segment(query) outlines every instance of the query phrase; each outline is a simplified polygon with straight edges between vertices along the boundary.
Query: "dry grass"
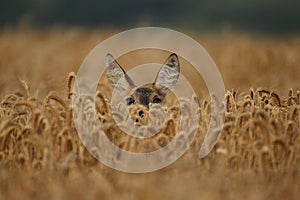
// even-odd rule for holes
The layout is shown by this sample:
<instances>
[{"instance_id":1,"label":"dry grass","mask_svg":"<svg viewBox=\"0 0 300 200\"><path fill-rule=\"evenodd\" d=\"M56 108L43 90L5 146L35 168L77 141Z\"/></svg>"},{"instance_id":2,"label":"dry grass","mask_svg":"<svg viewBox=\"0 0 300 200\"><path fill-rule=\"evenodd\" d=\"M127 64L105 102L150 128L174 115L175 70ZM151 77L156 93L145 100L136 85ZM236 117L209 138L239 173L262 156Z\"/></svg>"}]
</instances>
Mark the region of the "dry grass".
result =
<instances>
[{"instance_id":1,"label":"dry grass","mask_svg":"<svg viewBox=\"0 0 300 200\"><path fill-rule=\"evenodd\" d=\"M268 39L232 34L209 36L199 36L198 39L213 57L220 69L227 89L226 100L226 118L221 137L214 149L205 159L198 160L198 152L209 122L210 104L206 91L196 91L201 95L200 104L201 119L199 123L198 134L189 151L175 163L159 171L139 175L122 173L109 168L96 161L85 149L77 136L72 119L72 112L70 104L70 88L76 78L72 73L67 80L69 72L76 71L84 58L93 47L113 32L51 29L43 31L25 29L1 30L0 35L0 92L1 96L0 117L0 199L64 199L68 198L77 199L159 199L190 199L298 199L300 192L300 126L299 58L300 44L299 37L274 38ZM105 100L107 91L99 91L97 105L100 123L105 124L112 140L121 147L130 150L135 147L136 142L126 143L120 137L121 133L111 121L110 106ZM150 142L154 148L164 146L174 134L177 108L173 106L169 126L165 128L159 136ZM123 58L124 63L135 64Z\"/></svg>"}]
</instances>

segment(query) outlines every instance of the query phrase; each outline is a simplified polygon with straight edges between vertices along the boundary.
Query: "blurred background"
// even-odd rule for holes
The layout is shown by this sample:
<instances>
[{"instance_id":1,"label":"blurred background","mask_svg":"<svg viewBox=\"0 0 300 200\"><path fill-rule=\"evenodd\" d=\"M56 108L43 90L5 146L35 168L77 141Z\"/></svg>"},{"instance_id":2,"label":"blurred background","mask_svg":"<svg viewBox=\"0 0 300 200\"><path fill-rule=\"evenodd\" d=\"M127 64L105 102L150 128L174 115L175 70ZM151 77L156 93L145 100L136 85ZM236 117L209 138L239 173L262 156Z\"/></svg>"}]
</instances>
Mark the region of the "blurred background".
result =
<instances>
[{"instance_id":1,"label":"blurred background","mask_svg":"<svg viewBox=\"0 0 300 200\"><path fill-rule=\"evenodd\" d=\"M41 27L57 25L62 26L72 26L95 27L100 28L104 26L113 28L116 27L125 29L138 26L162 26L172 28L178 28L197 32L216 31L227 29L242 30L242 31L272 34L282 34L298 32L300 29L300 1L294 0L226 0L222 1L216 0L176 0L172 1L164 0L133 0L129 1L119 0L111 0L107 1L99 0L12 0L8 1L2 1L0 9L0 27L19 25L21 23L27 23Z\"/></svg>"},{"instance_id":2,"label":"blurred background","mask_svg":"<svg viewBox=\"0 0 300 200\"><path fill-rule=\"evenodd\" d=\"M205 48L220 70L226 89L230 90L234 88L243 91L248 91L250 87L263 87L286 94L288 89L292 88L299 89L300 37L300 1L292 0L195 0L176 0L172 1L162 0L133 0L129 1L117 0L102 1L96 0L12 0L1 2L0 11L0 94L6 94L21 88L20 78L28 82L33 92L38 91L41 96L47 95L49 91L65 91L66 79L69 72L76 72L87 55L95 46L105 39L120 31L143 26L154 26L170 28L186 34L198 41ZM145 58L137 56L133 59L128 55L118 59L126 70L144 62ZM149 54L149 60L163 62L167 55L158 52ZM206 91L201 87L198 91Z\"/></svg>"}]
</instances>

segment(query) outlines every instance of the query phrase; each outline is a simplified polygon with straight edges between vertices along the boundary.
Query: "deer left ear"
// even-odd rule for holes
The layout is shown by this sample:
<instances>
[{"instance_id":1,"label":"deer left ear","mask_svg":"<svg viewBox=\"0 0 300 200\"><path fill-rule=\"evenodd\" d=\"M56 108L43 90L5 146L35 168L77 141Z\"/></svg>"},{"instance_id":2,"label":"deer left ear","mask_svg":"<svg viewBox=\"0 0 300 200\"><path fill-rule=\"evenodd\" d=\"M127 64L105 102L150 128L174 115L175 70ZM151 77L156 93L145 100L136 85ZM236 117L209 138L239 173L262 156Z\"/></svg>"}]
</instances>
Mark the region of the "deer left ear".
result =
<instances>
[{"instance_id":1,"label":"deer left ear","mask_svg":"<svg viewBox=\"0 0 300 200\"><path fill-rule=\"evenodd\" d=\"M178 56L174 53L168 57L168 58L165 63L161 68L156 77L154 85L158 90L161 95L166 95L169 89L170 89L176 84L180 74L180 66Z\"/></svg>"},{"instance_id":2,"label":"deer left ear","mask_svg":"<svg viewBox=\"0 0 300 200\"><path fill-rule=\"evenodd\" d=\"M106 65L108 66L106 71L106 75L112 86L116 88L117 90L123 94L132 88L136 86L135 85L131 78L128 76L124 70L114 58L111 54L107 54L106 57Z\"/></svg>"}]
</instances>

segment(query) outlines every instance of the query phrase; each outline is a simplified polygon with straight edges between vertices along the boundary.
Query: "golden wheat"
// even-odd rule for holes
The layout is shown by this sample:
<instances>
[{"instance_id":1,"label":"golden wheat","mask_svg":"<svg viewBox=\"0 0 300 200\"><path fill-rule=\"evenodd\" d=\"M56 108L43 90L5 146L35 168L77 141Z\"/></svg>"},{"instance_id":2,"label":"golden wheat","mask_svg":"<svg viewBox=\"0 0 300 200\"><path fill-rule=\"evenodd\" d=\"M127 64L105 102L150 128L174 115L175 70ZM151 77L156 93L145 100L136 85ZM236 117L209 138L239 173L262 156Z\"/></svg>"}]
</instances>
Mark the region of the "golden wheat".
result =
<instances>
[{"instance_id":1,"label":"golden wheat","mask_svg":"<svg viewBox=\"0 0 300 200\"><path fill-rule=\"evenodd\" d=\"M148 152L164 147L172 141L176 134L181 112L191 113L190 109L180 110L177 104L168 107L165 127L156 135L146 140L141 141L125 134L116 124L114 119L122 121L124 116L117 112L113 112L109 99L109 90L105 90L105 84L98 88L94 101L92 97L86 96L77 99L80 95L76 93L76 76L74 72L68 73L75 70L91 48L107 34L98 31L68 30L53 29L48 31L16 30L16 32L2 31L0 35L1 75L0 84L1 88L0 119L0 199L19 199L21 194L24 199L61 199L65 198L82 199L118 199L123 197L131 199L177 198L196 199L280 199L284 198L297 199L300 193L299 183L300 179L300 97L298 72L300 60L298 54L300 46L298 37L282 38L265 40L248 36L226 35L221 37L213 36L199 36L199 42L204 41L204 45L212 55L220 68L227 88L241 88L227 91L225 98L225 122L220 138L211 153L203 159L198 159L198 153L211 120L211 112L214 108L215 100L210 100L204 91L195 91L202 95L199 101L199 108L193 111L200 114L199 125L182 134L175 147L185 148L190 132L197 131L194 141L184 156L168 167L155 172L139 175L122 173L107 167L99 162L86 150L77 134L73 119L80 116L71 105L72 98L75 106L81 104L86 115L81 115L84 123L91 112L91 103L95 103L98 121L102 126L109 139L116 145L128 151L137 152ZM45 86L36 84L50 79L29 57L29 51L25 51L20 41L39 59L38 65L49 67L48 73L53 77L59 77ZM15 66L17 74L26 74L21 78L12 76L15 72L5 66ZM65 67L61 71L52 69L51 66L75 66ZM46 48L38 38L42 38L50 45ZM65 89L59 87L67 76ZM60 54L65 55L54 61L53 57ZM282 65L287 66L285 75L281 70ZM150 127L149 132L156 132L155 127ZM99 137L95 133L92 138L97 141ZM32 64L31 73L25 73ZM248 68L254 70L249 76ZM22 31L27 33L25 41ZM66 46L74 51L66 51ZM60 39L63 34L67 39ZM275 75L282 74L280 79ZM93 152L98 151L95 145ZM76 53L82 46L82 51ZM175 152L170 152L173 157Z\"/></svg>"}]
</instances>

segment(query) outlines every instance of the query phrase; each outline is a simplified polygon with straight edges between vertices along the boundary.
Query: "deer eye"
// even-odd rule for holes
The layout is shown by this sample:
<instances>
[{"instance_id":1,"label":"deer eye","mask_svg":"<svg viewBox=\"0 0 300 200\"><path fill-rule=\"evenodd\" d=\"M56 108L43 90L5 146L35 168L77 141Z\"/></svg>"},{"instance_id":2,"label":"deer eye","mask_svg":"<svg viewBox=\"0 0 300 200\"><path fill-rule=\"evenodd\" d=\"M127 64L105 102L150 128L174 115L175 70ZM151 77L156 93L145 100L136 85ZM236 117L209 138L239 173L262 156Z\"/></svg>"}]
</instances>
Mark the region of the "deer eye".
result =
<instances>
[{"instance_id":1,"label":"deer eye","mask_svg":"<svg viewBox=\"0 0 300 200\"><path fill-rule=\"evenodd\" d=\"M126 99L126 101L127 105L131 105L135 103L135 101L133 97L130 97Z\"/></svg>"},{"instance_id":2,"label":"deer eye","mask_svg":"<svg viewBox=\"0 0 300 200\"><path fill-rule=\"evenodd\" d=\"M161 103L162 101L160 98L156 97L154 97L152 101L154 103Z\"/></svg>"}]
</instances>

